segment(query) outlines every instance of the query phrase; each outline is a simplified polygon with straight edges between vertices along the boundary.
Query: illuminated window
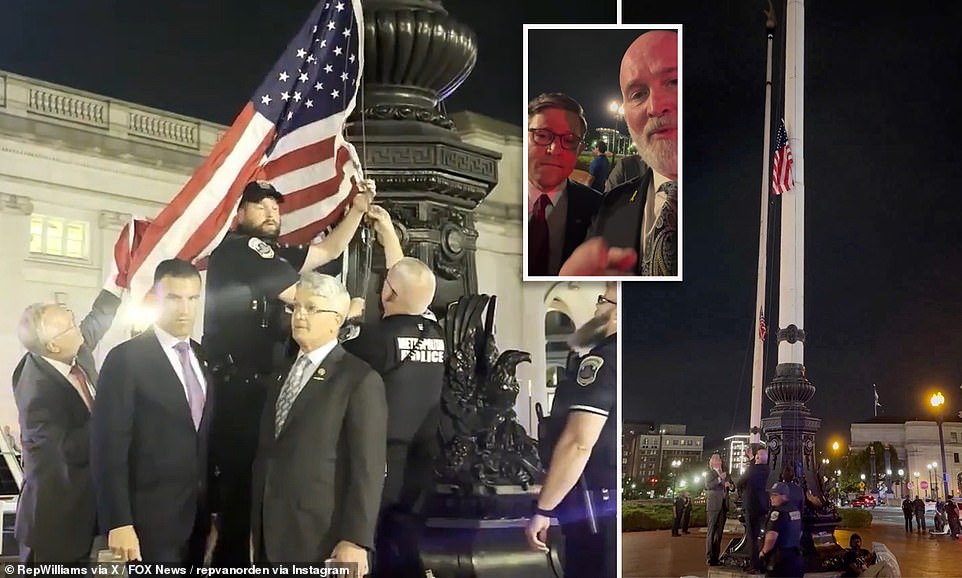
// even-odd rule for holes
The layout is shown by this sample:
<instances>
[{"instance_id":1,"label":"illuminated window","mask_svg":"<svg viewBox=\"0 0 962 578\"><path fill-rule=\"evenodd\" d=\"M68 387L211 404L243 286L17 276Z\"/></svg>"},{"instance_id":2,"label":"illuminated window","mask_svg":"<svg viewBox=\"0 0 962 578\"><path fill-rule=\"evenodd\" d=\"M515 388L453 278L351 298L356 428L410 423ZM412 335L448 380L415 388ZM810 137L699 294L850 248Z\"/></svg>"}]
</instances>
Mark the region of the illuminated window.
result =
<instances>
[{"instance_id":1,"label":"illuminated window","mask_svg":"<svg viewBox=\"0 0 962 578\"><path fill-rule=\"evenodd\" d=\"M61 218L38 215L32 215L30 226L30 253L35 254L46 255L78 260L89 260L88 222L70 220Z\"/></svg>"}]
</instances>

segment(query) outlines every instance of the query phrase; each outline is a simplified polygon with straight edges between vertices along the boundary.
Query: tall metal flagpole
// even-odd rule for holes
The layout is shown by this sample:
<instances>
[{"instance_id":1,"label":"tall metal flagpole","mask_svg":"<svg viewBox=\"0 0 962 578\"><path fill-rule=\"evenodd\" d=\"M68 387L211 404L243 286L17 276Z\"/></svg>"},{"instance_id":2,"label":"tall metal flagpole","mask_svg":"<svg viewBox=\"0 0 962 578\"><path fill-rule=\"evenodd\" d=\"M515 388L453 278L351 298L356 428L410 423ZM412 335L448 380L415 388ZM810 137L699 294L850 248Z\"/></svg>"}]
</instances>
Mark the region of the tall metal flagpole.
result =
<instances>
[{"instance_id":1,"label":"tall metal flagpole","mask_svg":"<svg viewBox=\"0 0 962 578\"><path fill-rule=\"evenodd\" d=\"M754 342L753 367L750 422L750 443L759 443L761 434L761 417L764 385L763 380L765 329L764 313L766 292L769 190L771 179L770 165L772 68L773 68L773 35L777 24L773 5L770 0L766 23L768 44L764 118L764 137L759 240L757 291L756 299L758 315L758 326Z\"/></svg>"},{"instance_id":2,"label":"tall metal flagpole","mask_svg":"<svg viewBox=\"0 0 962 578\"><path fill-rule=\"evenodd\" d=\"M793 160L794 186L781 195L782 207L780 249L778 356L774 379L766 388L766 395L775 403L770 416L764 419L762 423L769 450L770 484L778 479L783 468L791 466L803 488L811 492L818 499L804 503L803 525L805 536L802 541L808 572L828 570L842 550L834 539L834 530L839 521L838 514L825 497L824 476L816 451L816 435L822 421L813 415L805 404L815 395L816 387L808 380L804 359L804 198L805 194L804 133L804 0L787 0L785 55L785 127Z\"/></svg>"}]
</instances>

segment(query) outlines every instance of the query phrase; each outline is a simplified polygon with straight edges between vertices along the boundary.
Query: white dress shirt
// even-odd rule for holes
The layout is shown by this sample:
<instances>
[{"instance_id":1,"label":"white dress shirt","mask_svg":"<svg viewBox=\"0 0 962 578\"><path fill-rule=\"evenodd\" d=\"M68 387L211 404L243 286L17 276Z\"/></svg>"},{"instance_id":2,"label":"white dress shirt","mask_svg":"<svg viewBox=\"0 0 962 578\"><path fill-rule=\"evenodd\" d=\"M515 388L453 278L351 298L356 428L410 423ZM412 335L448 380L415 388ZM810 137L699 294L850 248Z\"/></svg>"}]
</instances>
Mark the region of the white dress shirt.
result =
<instances>
[{"instance_id":1,"label":"white dress shirt","mask_svg":"<svg viewBox=\"0 0 962 578\"><path fill-rule=\"evenodd\" d=\"M94 399L95 393L90 382L90 378L84 373L87 379L87 385L82 385L70 372L73 366L45 356L42 356L44 360L51 364L60 374L64 376L82 398L81 389L82 386L86 388L89 394L91 399Z\"/></svg>"},{"instance_id":2,"label":"white dress shirt","mask_svg":"<svg viewBox=\"0 0 962 578\"><path fill-rule=\"evenodd\" d=\"M154 325L154 332L164 352L181 382L185 396L189 404L189 397L188 390L179 354L175 347L179 342L186 342L190 345L189 338L186 340L175 337L158 327ZM192 346L189 350L189 356L193 370L206 397L207 386L204 374L194 352Z\"/></svg>"},{"instance_id":3,"label":"white dress shirt","mask_svg":"<svg viewBox=\"0 0 962 578\"><path fill-rule=\"evenodd\" d=\"M291 384L295 386L299 386L297 390L298 393L312 377L328 355L339 342L336 338L331 341L305 354L302 350L299 354L295 364L302 356L306 355L310 360L310 364L303 374L301 384Z\"/></svg>"},{"instance_id":4,"label":"white dress shirt","mask_svg":"<svg viewBox=\"0 0 962 578\"><path fill-rule=\"evenodd\" d=\"M534 183L528 181L528 220L532 218L535 205L542 194L547 194L549 198L550 202L545 208L545 217L547 218L558 201L559 197L566 190L567 178L553 190L542 190Z\"/></svg>"}]
</instances>

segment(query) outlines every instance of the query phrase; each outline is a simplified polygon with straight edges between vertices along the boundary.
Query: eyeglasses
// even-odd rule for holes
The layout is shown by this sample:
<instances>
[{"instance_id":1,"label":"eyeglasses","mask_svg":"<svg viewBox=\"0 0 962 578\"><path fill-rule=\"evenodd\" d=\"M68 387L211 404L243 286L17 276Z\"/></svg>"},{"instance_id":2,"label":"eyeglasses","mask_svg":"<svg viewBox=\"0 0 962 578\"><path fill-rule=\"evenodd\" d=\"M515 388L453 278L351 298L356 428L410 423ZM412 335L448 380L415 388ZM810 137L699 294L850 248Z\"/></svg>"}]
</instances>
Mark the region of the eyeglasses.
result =
<instances>
[{"instance_id":1,"label":"eyeglasses","mask_svg":"<svg viewBox=\"0 0 962 578\"><path fill-rule=\"evenodd\" d=\"M313 316L322 313L340 314L338 311L319 308L311 304L298 304L296 303L291 306L293 314L303 313L306 316Z\"/></svg>"},{"instance_id":2,"label":"eyeglasses","mask_svg":"<svg viewBox=\"0 0 962 578\"><path fill-rule=\"evenodd\" d=\"M575 150L583 141L582 137L572 133L560 134L555 133L547 129L528 129L532 141L535 145L547 147L551 145L557 138L564 149L569 150Z\"/></svg>"},{"instance_id":3,"label":"eyeglasses","mask_svg":"<svg viewBox=\"0 0 962 578\"><path fill-rule=\"evenodd\" d=\"M617 302L609 299L607 298L603 295L599 295L596 303L598 306L603 305L607 303L608 304L617 305Z\"/></svg>"}]
</instances>

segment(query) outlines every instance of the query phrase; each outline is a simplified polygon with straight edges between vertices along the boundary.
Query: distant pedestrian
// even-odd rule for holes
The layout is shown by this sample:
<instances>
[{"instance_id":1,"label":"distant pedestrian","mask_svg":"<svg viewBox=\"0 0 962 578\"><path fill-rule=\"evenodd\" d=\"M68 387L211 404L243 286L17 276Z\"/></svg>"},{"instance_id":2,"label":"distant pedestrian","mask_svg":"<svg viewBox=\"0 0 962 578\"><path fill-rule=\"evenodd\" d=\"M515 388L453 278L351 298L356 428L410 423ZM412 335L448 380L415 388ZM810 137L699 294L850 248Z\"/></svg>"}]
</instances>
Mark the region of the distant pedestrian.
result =
<instances>
[{"instance_id":1,"label":"distant pedestrian","mask_svg":"<svg viewBox=\"0 0 962 578\"><path fill-rule=\"evenodd\" d=\"M958 506L955 502L951 493L948 497L945 507L949 528L953 539L957 539L962 532L962 528L960 528L960 514Z\"/></svg>"},{"instance_id":2,"label":"distant pedestrian","mask_svg":"<svg viewBox=\"0 0 962 578\"><path fill-rule=\"evenodd\" d=\"M683 494L685 503L682 514L682 534L689 534L689 528L692 509L692 501L689 492L685 491Z\"/></svg>"},{"instance_id":3,"label":"distant pedestrian","mask_svg":"<svg viewBox=\"0 0 962 578\"><path fill-rule=\"evenodd\" d=\"M679 532L684 514L686 504L684 493L678 493L675 498L672 509L673 517L672 536L680 536Z\"/></svg>"},{"instance_id":4,"label":"distant pedestrian","mask_svg":"<svg viewBox=\"0 0 962 578\"><path fill-rule=\"evenodd\" d=\"M905 524L905 532L912 532L913 528L912 520L914 515L914 506L912 501L907 497L905 497L902 502L902 508Z\"/></svg>"},{"instance_id":5,"label":"distant pedestrian","mask_svg":"<svg viewBox=\"0 0 962 578\"><path fill-rule=\"evenodd\" d=\"M922 533L926 530L925 511L925 504L921 498L917 496L913 502L913 508L916 521L917 532Z\"/></svg>"}]
</instances>

